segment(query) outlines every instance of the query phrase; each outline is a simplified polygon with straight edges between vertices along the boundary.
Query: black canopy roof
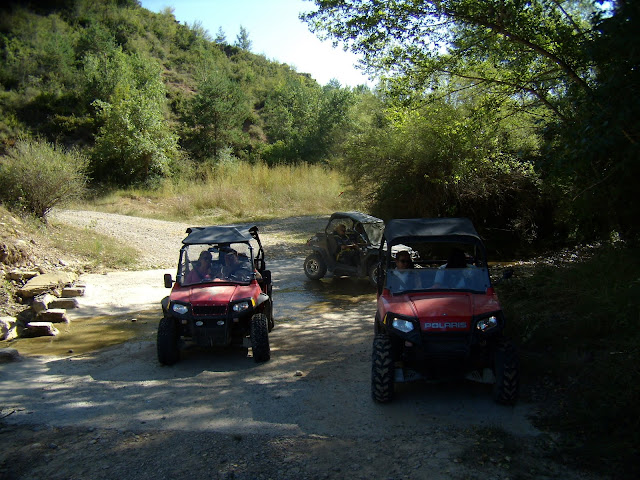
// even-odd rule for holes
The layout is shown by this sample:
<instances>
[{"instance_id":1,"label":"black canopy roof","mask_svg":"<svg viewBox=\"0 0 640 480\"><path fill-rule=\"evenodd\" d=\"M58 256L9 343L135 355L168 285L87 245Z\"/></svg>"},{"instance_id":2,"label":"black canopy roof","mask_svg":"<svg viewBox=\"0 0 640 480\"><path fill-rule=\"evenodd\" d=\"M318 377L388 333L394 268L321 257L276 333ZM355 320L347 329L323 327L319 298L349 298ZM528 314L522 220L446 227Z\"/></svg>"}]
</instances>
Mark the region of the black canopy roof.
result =
<instances>
[{"instance_id":1,"label":"black canopy roof","mask_svg":"<svg viewBox=\"0 0 640 480\"><path fill-rule=\"evenodd\" d=\"M330 220L341 218L349 218L355 221L362 223L384 223L382 219L363 213L356 211L350 211L346 212L336 212L332 214Z\"/></svg>"},{"instance_id":2,"label":"black canopy roof","mask_svg":"<svg viewBox=\"0 0 640 480\"><path fill-rule=\"evenodd\" d=\"M248 242L253 238L248 228L239 226L209 226L205 227L192 227L187 229L187 237L181 242L186 245L201 244L212 244Z\"/></svg>"},{"instance_id":3,"label":"black canopy roof","mask_svg":"<svg viewBox=\"0 0 640 480\"><path fill-rule=\"evenodd\" d=\"M395 219L389 220L386 224L384 234L384 239L388 244L393 245L406 242L412 240L418 240L417 236L424 240L441 241L464 242L483 244L471 221L466 218L424 218L422 219Z\"/></svg>"}]
</instances>

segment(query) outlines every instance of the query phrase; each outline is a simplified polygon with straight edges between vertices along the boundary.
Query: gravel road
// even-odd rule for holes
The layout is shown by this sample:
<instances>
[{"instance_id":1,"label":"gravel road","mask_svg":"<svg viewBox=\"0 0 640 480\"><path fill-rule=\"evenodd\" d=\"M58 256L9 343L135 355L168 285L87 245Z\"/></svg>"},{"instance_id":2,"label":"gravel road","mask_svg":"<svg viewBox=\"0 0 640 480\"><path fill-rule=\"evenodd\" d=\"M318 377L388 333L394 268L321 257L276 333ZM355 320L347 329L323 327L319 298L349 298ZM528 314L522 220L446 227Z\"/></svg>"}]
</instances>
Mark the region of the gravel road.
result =
<instances>
[{"instance_id":1,"label":"gravel road","mask_svg":"<svg viewBox=\"0 0 640 480\"><path fill-rule=\"evenodd\" d=\"M162 367L156 360L154 332L160 313L157 302L168 292L161 287L163 271L173 271L179 246L187 225L94 212L57 211L55 220L115 236L143 251L141 271L82 276L88 290L70 324L71 331L90 317L111 312L149 319L149 326L129 341L90 352L60 356L28 356L18 363L0 365L0 478L95 479L343 479L496 479L597 478L563 464L568 460L554 458L554 438L533 428L530 417L541 406L522 400L514 408L494 405L487 386L469 383L402 385L396 401L389 405L377 405L370 399L370 358L375 295L365 280L329 279L310 283L302 273L303 245L300 239L324 226L325 218L303 217L259 224L270 268L273 272L276 326L270 336L272 359L260 365L238 352L190 351L173 367Z\"/></svg>"}]
</instances>

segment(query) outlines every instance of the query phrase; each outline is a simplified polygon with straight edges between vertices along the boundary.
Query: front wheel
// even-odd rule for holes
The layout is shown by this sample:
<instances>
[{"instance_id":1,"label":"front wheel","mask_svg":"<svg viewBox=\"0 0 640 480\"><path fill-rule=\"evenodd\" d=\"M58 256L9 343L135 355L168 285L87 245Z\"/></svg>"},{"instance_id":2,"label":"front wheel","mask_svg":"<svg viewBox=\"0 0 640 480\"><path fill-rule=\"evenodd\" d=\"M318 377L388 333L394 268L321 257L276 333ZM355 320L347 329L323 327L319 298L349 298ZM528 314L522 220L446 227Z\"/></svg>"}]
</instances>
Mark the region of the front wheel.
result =
<instances>
[{"instance_id":1,"label":"front wheel","mask_svg":"<svg viewBox=\"0 0 640 480\"><path fill-rule=\"evenodd\" d=\"M383 403L387 403L392 400L394 392L394 362L392 354L392 347L391 340L387 334L379 333L374 336L372 355L372 365L371 388L372 397L376 402Z\"/></svg>"},{"instance_id":2,"label":"front wheel","mask_svg":"<svg viewBox=\"0 0 640 480\"><path fill-rule=\"evenodd\" d=\"M157 334L157 354L159 362L164 365L174 365L179 359L178 335L175 321L171 318L167 317L163 317L160 321Z\"/></svg>"},{"instance_id":3,"label":"front wheel","mask_svg":"<svg viewBox=\"0 0 640 480\"><path fill-rule=\"evenodd\" d=\"M368 277L370 284L374 286L374 287L377 286L378 274L379 274L380 264L379 262L376 262L369 265L368 270Z\"/></svg>"},{"instance_id":4,"label":"front wheel","mask_svg":"<svg viewBox=\"0 0 640 480\"><path fill-rule=\"evenodd\" d=\"M515 348L511 342L507 341L503 341L497 345L494 355L494 372L496 379L493 390L493 398L495 402L507 405L513 405L517 399L519 387L519 359Z\"/></svg>"},{"instance_id":5,"label":"front wheel","mask_svg":"<svg viewBox=\"0 0 640 480\"><path fill-rule=\"evenodd\" d=\"M250 324L250 338L252 347L253 357L255 362L264 362L270 360L270 348L268 334L268 321L266 315L259 313L252 316Z\"/></svg>"},{"instance_id":6,"label":"front wheel","mask_svg":"<svg viewBox=\"0 0 640 480\"><path fill-rule=\"evenodd\" d=\"M273 316L273 306L271 305L269 309L268 322L268 332L270 333L273 329L275 326L275 322Z\"/></svg>"},{"instance_id":7,"label":"front wheel","mask_svg":"<svg viewBox=\"0 0 640 480\"><path fill-rule=\"evenodd\" d=\"M319 255L314 253L307 256L304 262L304 270L307 277L312 280L317 280L322 278L326 273L327 267L324 261Z\"/></svg>"}]
</instances>

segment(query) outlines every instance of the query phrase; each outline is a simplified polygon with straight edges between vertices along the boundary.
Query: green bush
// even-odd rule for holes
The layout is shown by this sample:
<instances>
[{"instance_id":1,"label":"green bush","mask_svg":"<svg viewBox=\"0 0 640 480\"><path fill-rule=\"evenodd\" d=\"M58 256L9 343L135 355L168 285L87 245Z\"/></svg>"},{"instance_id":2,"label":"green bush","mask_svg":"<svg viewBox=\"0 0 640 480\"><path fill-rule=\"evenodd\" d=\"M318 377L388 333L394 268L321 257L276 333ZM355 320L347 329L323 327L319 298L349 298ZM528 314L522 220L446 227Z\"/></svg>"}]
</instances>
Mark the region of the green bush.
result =
<instances>
[{"instance_id":1,"label":"green bush","mask_svg":"<svg viewBox=\"0 0 640 480\"><path fill-rule=\"evenodd\" d=\"M543 388L550 388L544 410L535 421L540 425L567 434L566 452L586 466L608 470L617 468L632 474L627 478L637 478L640 435L640 317L639 313L640 283L640 249L633 245L607 245L596 248L586 247L551 257L538 259L533 265L517 267L513 278L498 285L500 298L511 325L511 335L517 338L520 348L522 373L538 396ZM613 478L625 478L626 474L619 477L614 471Z\"/></svg>"},{"instance_id":2,"label":"green bush","mask_svg":"<svg viewBox=\"0 0 640 480\"><path fill-rule=\"evenodd\" d=\"M8 207L25 213L29 213L46 220L47 215L53 207L82 196L87 182L86 172L87 162L83 156L75 151L66 151L59 147L43 141L31 140L21 140L16 143L14 147L10 148L5 156L0 157L0 200Z\"/></svg>"}]
</instances>

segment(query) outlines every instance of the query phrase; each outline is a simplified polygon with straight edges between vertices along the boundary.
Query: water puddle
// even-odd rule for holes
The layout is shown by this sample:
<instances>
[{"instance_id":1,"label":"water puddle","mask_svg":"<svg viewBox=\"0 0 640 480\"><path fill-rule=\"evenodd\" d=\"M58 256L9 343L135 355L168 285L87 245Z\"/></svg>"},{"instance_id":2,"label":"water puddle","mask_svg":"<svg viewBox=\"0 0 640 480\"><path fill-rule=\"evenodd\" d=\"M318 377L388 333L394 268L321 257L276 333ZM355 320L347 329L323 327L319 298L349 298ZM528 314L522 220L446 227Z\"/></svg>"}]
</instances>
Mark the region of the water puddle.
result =
<instances>
[{"instance_id":1,"label":"water puddle","mask_svg":"<svg viewBox=\"0 0 640 480\"><path fill-rule=\"evenodd\" d=\"M134 340L151 341L155 342L158 323L162 314L158 307L153 309L135 313L128 312L73 318L69 324L54 324L60 333L54 337L20 338L7 342L0 342L0 348L16 348L21 355L32 356L40 355L64 357L83 354ZM274 286L274 315L276 323L302 322L335 312L342 313L364 303L374 303L376 297L375 288L370 285L366 279L342 278L325 278L319 281L300 280L298 275L292 278L284 277L282 282Z\"/></svg>"},{"instance_id":2,"label":"water puddle","mask_svg":"<svg viewBox=\"0 0 640 480\"><path fill-rule=\"evenodd\" d=\"M142 340L155 340L159 319L158 310L153 311L139 312L134 314L112 315L78 319L66 324L54 324L60 333L54 337L19 338L8 342L0 342L0 348L13 348L18 350L21 355L33 356L37 355L54 356L62 357L81 354L124 343L133 339Z\"/></svg>"}]
</instances>

